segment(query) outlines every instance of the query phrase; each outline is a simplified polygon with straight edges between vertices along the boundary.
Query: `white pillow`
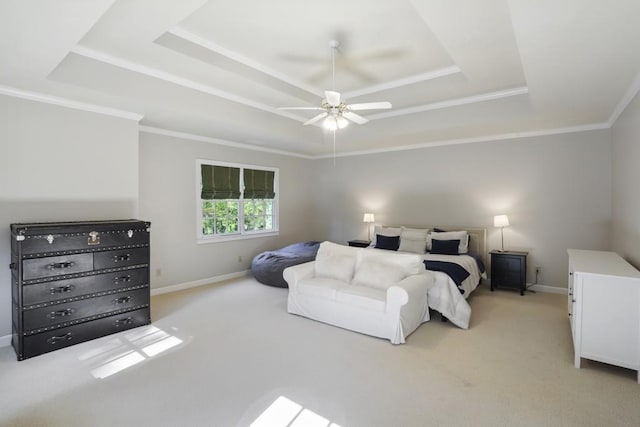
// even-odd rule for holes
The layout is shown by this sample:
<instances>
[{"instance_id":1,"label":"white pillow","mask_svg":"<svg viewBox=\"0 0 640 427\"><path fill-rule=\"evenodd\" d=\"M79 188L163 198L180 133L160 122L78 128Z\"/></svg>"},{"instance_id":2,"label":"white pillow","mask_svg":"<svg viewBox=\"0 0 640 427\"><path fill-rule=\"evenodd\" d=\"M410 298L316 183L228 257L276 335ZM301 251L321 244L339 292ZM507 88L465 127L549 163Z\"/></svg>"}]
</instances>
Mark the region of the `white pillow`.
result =
<instances>
[{"instance_id":1,"label":"white pillow","mask_svg":"<svg viewBox=\"0 0 640 427\"><path fill-rule=\"evenodd\" d=\"M405 271L401 268L392 264L383 263L370 259L365 259L360 263L353 280L353 284L363 286L379 289L387 289L391 286L397 283L406 277Z\"/></svg>"},{"instance_id":2,"label":"white pillow","mask_svg":"<svg viewBox=\"0 0 640 427\"><path fill-rule=\"evenodd\" d=\"M336 244L331 242L326 241L321 243L316 258L314 268L315 277L321 277L338 280L342 281L349 284L353 278L358 252L363 249Z\"/></svg>"},{"instance_id":3,"label":"white pillow","mask_svg":"<svg viewBox=\"0 0 640 427\"><path fill-rule=\"evenodd\" d=\"M380 225L375 225L374 230L374 235L372 244L375 248L376 242L376 237L378 234L389 237L393 237L400 236L401 234L401 228L397 227L384 227Z\"/></svg>"},{"instance_id":4,"label":"white pillow","mask_svg":"<svg viewBox=\"0 0 640 427\"><path fill-rule=\"evenodd\" d=\"M389 265L400 268L404 271L406 276L423 272L425 269L423 262L422 256L414 254L402 253L371 248L363 250L357 254L356 271L359 270L360 266L365 260L375 262L381 264Z\"/></svg>"},{"instance_id":5,"label":"white pillow","mask_svg":"<svg viewBox=\"0 0 640 427\"><path fill-rule=\"evenodd\" d=\"M467 230L461 231L439 232L433 232L429 233L428 242L427 241L428 250L431 250L432 243L431 242L432 239L443 240L460 240L458 251L459 254L464 254L468 253L469 236Z\"/></svg>"},{"instance_id":6,"label":"white pillow","mask_svg":"<svg viewBox=\"0 0 640 427\"><path fill-rule=\"evenodd\" d=\"M401 227L400 244L398 251L403 252L410 252L418 254L425 254L427 245L428 229L416 229Z\"/></svg>"}]
</instances>

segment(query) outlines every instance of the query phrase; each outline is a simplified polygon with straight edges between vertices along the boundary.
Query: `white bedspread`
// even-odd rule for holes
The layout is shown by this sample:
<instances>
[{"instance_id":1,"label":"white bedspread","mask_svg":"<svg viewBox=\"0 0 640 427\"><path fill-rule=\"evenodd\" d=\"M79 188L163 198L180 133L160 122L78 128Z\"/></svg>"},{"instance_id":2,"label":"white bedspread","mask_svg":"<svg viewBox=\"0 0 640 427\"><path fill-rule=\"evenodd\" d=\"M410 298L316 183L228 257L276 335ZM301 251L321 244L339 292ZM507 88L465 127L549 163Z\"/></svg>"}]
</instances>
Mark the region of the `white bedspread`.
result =
<instances>
[{"instance_id":1,"label":"white bedspread","mask_svg":"<svg viewBox=\"0 0 640 427\"><path fill-rule=\"evenodd\" d=\"M428 293L428 303L429 307L439 312L446 317L454 324L459 327L468 330L471 313L471 308L466 299L476 288L479 283L481 278L487 278L486 273L481 273L478 267L477 262L473 257L466 255L435 255L426 253L424 256L424 260L452 262L460 265L470 272L470 276L462 282L461 288L465 291L462 295L456 284L446 273L437 271L426 270L425 274L432 275L435 280L435 285L431 287Z\"/></svg>"}]
</instances>

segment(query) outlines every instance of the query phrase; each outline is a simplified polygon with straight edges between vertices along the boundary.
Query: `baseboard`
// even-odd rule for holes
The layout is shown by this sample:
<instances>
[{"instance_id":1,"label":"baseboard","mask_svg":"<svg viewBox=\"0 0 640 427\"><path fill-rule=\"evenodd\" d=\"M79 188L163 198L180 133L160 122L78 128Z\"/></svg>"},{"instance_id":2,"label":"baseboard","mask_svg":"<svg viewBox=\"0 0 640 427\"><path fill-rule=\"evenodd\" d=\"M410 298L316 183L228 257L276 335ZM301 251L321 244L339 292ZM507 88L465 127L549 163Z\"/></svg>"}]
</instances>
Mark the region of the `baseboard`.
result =
<instances>
[{"instance_id":1,"label":"baseboard","mask_svg":"<svg viewBox=\"0 0 640 427\"><path fill-rule=\"evenodd\" d=\"M245 271L236 272L227 274L198 280L179 284L162 287L161 288L151 289L151 296L159 295L183 290L206 285L245 276L249 274L251 270L243 270Z\"/></svg>"},{"instance_id":2,"label":"baseboard","mask_svg":"<svg viewBox=\"0 0 640 427\"><path fill-rule=\"evenodd\" d=\"M567 288L561 288L557 287L538 284L527 284L527 289L533 290L533 291L549 293L562 294L567 294Z\"/></svg>"},{"instance_id":3,"label":"baseboard","mask_svg":"<svg viewBox=\"0 0 640 427\"><path fill-rule=\"evenodd\" d=\"M11 345L11 341L12 335L6 335L4 336L0 336L0 347L3 347Z\"/></svg>"}]
</instances>

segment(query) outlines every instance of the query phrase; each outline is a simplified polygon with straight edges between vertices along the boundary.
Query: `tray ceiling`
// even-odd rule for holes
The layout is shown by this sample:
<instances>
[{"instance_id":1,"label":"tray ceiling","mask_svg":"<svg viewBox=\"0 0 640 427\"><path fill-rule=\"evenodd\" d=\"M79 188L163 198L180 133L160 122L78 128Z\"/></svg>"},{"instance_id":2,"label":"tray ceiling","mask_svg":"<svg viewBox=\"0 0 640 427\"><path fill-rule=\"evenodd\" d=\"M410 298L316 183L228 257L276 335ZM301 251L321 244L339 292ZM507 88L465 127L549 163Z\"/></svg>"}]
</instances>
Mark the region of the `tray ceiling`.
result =
<instances>
[{"instance_id":1,"label":"tray ceiling","mask_svg":"<svg viewBox=\"0 0 640 427\"><path fill-rule=\"evenodd\" d=\"M371 122L338 131L338 152L377 150L500 134L534 132L607 123L619 102L640 71L640 27L634 21L640 14L640 3L634 0L618 0L606 3L596 0L531 1L523 0L452 0L326 1L321 2L233 0L131 1L98 0L90 2L40 0L28 2L3 2L0 20L0 83L6 90L30 91L139 114L141 125L313 156L331 154L330 136L318 126L301 126L315 111L278 111L279 106L319 106L324 90L332 88L330 39L341 42L336 60L335 87L348 102L391 101L392 110L362 112Z\"/></svg>"}]
</instances>

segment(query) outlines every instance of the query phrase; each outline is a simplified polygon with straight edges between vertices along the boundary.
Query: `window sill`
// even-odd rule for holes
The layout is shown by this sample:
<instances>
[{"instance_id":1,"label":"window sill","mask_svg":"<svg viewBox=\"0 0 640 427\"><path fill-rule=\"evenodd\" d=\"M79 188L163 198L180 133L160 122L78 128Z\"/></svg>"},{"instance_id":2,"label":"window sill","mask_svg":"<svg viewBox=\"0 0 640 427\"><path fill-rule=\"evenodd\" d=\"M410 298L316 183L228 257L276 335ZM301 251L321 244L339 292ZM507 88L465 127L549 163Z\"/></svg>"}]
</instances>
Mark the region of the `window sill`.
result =
<instances>
[{"instance_id":1,"label":"window sill","mask_svg":"<svg viewBox=\"0 0 640 427\"><path fill-rule=\"evenodd\" d=\"M272 231L268 232L256 233L244 234L240 234L226 235L216 236L198 237L196 243L199 244L206 244L223 242L230 241L251 239L268 237L279 236L279 231Z\"/></svg>"}]
</instances>

